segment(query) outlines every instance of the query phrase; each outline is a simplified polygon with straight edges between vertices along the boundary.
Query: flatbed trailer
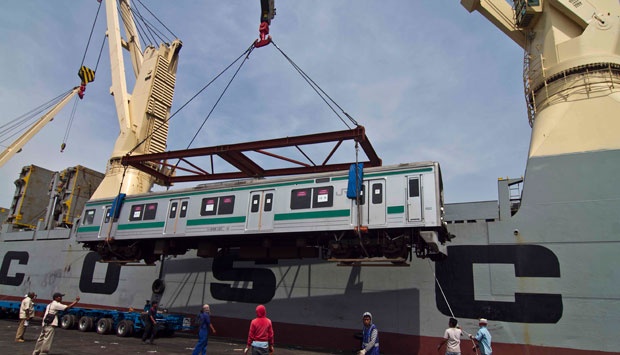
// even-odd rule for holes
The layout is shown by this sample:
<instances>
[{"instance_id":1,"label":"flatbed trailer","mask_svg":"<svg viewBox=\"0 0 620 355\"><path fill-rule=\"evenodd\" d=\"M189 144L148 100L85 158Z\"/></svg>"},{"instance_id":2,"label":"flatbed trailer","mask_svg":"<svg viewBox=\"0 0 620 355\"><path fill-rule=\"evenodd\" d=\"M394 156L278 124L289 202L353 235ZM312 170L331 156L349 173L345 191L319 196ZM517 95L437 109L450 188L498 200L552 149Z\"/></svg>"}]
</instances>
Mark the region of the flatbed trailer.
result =
<instances>
[{"instance_id":1,"label":"flatbed trailer","mask_svg":"<svg viewBox=\"0 0 620 355\"><path fill-rule=\"evenodd\" d=\"M144 323L146 312L131 310L127 311L74 307L58 313L59 321L59 326L64 329L78 329L83 332L94 331L100 334L107 334L114 333L118 336L125 337L144 331ZM191 318L178 314L158 313L156 317L158 325L158 334L171 335L176 331L192 329ZM22 304L18 301L0 301L0 314L10 317L18 317L20 304ZM35 312L45 312L46 304L35 304Z\"/></svg>"}]
</instances>

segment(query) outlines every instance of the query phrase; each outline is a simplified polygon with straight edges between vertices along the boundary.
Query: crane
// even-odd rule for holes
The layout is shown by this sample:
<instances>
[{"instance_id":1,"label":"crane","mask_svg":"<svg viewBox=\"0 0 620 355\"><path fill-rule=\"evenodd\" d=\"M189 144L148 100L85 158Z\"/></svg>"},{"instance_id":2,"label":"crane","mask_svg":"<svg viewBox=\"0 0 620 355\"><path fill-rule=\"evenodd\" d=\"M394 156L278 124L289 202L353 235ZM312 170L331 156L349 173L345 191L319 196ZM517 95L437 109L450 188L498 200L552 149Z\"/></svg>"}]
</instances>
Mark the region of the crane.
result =
<instances>
[{"instance_id":1,"label":"crane","mask_svg":"<svg viewBox=\"0 0 620 355\"><path fill-rule=\"evenodd\" d=\"M9 160L22 149L25 144L31 139L46 125L53 120L56 114L76 95L83 93L82 87L78 86L71 90L71 91L40 118L28 129L10 145L0 153L0 167L4 165Z\"/></svg>"},{"instance_id":2,"label":"crane","mask_svg":"<svg viewBox=\"0 0 620 355\"><path fill-rule=\"evenodd\" d=\"M162 183L153 176L133 167L127 167L122 164L122 158L131 155L157 154L165 151L167 145L168 121L174 93L179 53L182 46L181 40L176 39L169 43L163 43L158 46L147 46L143 51L134 17L129 0L110 0L105 0L112 78L112 85L110 91L114 98L120 131L106 169L105 177L91 198L96 199L105 198L122 194L135 194L148 192L155 183ZM261 10L258 44L267 45L271 39L268 35L270 21L275 16L274 0L260 0ZM133 68L135 82L132 94L128 91L122 50L128 50ZM161 174L168 175L172 172L162 165L152 166ZM121 38L119 11L125 29L126 39Z\"/></svg>"},{"instance_id":3,"label":"crane","mask_svg":"<svg viewBox=\"0 0 620 355\"><path fill-rule=\"evenodd\" d=\"M618 120L609 120L609 112L617 112L620 107L617 97L620 80L620 50L617 44L620 40L620 5L619 1L599 0L580 1L570 0L515 0L512 8L506 0L461 0L461 4L469 11L478 11L516 43L524 49L523 78L528 117L532 132L529 152L530 158L560 154L568 154L605 149L620 146L617 135L620 125Z\"/></svg>"}]
</instances>

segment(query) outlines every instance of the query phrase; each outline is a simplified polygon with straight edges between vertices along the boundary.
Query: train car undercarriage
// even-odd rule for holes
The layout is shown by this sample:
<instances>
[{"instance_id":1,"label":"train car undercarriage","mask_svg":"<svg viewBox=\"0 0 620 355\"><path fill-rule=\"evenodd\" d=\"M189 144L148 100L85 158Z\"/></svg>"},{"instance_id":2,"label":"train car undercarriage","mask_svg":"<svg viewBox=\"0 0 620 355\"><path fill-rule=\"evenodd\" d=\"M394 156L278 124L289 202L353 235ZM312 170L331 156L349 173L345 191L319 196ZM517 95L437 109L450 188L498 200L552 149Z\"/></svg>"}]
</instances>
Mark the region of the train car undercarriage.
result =
<instances>
[{"instance_id":1,"label":"train car undercarriage","mask_svg":"<svg viewBox=\"0 0 620 355\"><path fill-rule=\"evenodd\" d=\"M318 258L335 261L348 260L361 260L373 258L382 258L396 262L411 259L414 255L419 258L429 258L434 261L441 260L447 256L445 242L453 238L445 229L421 231L413 228L361 231L343 231L312 233L308 232L288 234L230 235L223 237L184 237L149 239L117 240L112 238L102 241L85 243L85 248L96 251L104 262L130 263L143 261L147 264L153 264L162 257L186 254L189 250L196 250L199 257L213 257L234 251L240 260L253 260L260 263L276 263L280 259Z\"/></svg>"}]
</instances>

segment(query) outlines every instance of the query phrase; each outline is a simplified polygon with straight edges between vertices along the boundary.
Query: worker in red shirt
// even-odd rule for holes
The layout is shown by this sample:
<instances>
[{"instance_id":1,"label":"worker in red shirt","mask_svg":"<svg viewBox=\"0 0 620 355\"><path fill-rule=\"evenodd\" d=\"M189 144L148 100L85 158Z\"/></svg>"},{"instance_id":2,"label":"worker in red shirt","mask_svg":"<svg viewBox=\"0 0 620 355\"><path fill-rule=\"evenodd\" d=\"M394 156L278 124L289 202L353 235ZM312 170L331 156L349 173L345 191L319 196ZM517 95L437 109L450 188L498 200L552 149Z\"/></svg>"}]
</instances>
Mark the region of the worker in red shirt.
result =
<instances>
[{"instance_id":1,"label":"worker in red shirt","mask_svg":"<svg viewBox=\"0 0 620 355\"><path fill-rule=\"evenodd\" d=\"M243 354L247 354L251 346L251 355L267 355L274 352L273 343L274 345L274 334L271 320L266 317L266 308L262 305L258 305L256 308L256 313L257 317L251 321L249 330L247 344Z\"/></svg>"}]
</instances>

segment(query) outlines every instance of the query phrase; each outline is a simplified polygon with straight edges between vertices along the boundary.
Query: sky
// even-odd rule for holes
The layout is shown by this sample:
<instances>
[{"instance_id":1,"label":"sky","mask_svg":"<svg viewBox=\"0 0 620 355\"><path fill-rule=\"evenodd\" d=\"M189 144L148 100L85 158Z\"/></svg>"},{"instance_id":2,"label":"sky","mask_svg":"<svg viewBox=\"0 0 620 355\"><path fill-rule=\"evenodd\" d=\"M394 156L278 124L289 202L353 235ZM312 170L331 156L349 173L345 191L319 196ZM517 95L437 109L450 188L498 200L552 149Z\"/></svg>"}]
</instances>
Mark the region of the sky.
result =
<instances>
[{"instance_id":1,"label":"sky","mask_svg":"<svg viewBox=\"0 0 620 355\"><path fill-rule=\"evenodd\" d=\"M497 200L497 178L524 176L531 130L528 123L522 81L523 50L478 13L468 13L457 0L329 0L275 0L276 14L269 29L275 44L366 130L367 135L385 165L422 161L438 161L441 165L446 203ZM4 2L0 14L0 106L3 110L1 126L80 83L77 75L99 3L95 0L31 0ZM190 147L211 146L348 129L272 45L254 50ZM176 111L236 58L258 37L260 1L140 0L184 43L181 51L172 112ZM0 168L0 206L9 207L15 190L14 182L23 166L33 164L56 172L78 164L103 172L119 131L110 88L109 60L106 46L93 83L88 84L85 98L77 104L73 124L69 125L73 103L68 104L22 151ZM229 78L207 89L172 119L167 149L174 150L187 148ZM105 30L105 20L102 7L84 63L94 69ZM349 161L356 159L353 147L340 152ZM61 154L60 145L68 131L67 147ZM10 143L2 142L0 150Z\"/></svg>"}]
</instances>

